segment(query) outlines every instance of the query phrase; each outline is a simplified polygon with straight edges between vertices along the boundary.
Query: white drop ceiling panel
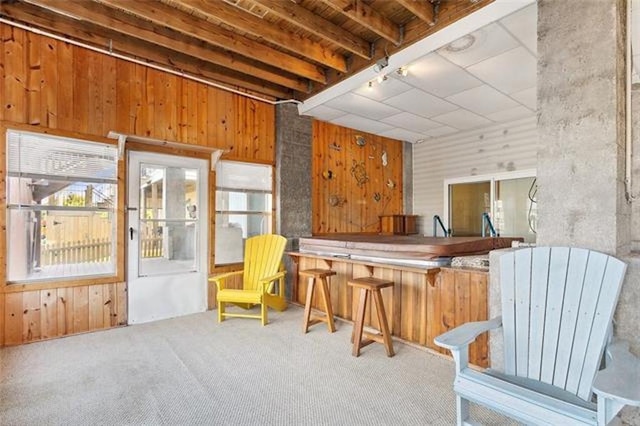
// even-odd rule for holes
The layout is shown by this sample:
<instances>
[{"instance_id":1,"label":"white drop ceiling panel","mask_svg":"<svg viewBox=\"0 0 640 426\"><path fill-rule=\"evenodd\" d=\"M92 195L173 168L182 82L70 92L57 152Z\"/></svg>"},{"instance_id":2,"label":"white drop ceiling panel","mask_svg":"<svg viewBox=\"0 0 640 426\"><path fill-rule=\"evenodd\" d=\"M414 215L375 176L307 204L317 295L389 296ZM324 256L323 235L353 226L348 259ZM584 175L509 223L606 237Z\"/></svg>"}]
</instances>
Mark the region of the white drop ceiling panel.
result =
<instances>
[{"instance_id":1,"label":"white drop ceiling panel","mask_svg":"<svg viewBox=\"0 0 640 426\"><path fill-rule=\"evenodd\" d=\"M499 21L501 25L512 34L526 47L532 52L537 52L537 9L534 4L511 14Z\"/></svg>"},{"instance_id":2,"label":"white drop ceiling panel","mask_svg":"<svg viewBox=\"0 0 640 426\"><path fill-rule=\"evenodd\" d=\"M331 123L350 128L367 132L376 134L394 129L394 127L376 120L367 119L357 115L351 114L346 115L331 121Z\"/></svg>"},{"instance_id":3,"label":"white drop ceiling panel","mask_svg":"<svg viewBox=\"0 0 640 426\"><path fill-rule=\"evenodd\" d=\"M386 123L392 125L418 133L437 127L441 126L441 124L408 112L402 112L402 113L385 118L381 120Z\"/></svg>"},{"instance_id":4,"label":"white drop ceiling panel","mask_svg":"<svg viewBox=\"0 0 640 426\"><path fill-rule=\"evenodd\" d=\"M402 128L395 128L386 132L377 133L381 136L399 140L416 142L416 141L425 139L428 137L420 133L417 133L406 130Z\"/></svg>"},{"instance_id":5,"label":"white drop ceiling panel","mask_svg":"<svg viewBox=\"0 0 640 426\"><path fill-rule=\"evenodd\" d=\"M324 121L330 121L336 118L346 115L347 113L341 110L334 109L329 107L325 105L319 105L305 113L305 115L312 116Z\"/></svg>"},{"instance_id":6,"label":"white drop ceiling panel","mask_svg":"<svg viewBox=\"0 0 640 426\"><path fill-rule=\"evenodd\" d=\"M537 87L536 86L511 94L510 96L519 102L533 111L536 111L537 105Z\"/></svg>"},{"instance_id":7,"label":"white drop ceiling panel","mask_svg":"<svg viewBox=\"0 0 640 426\"><path fill-rule=\"evenodd\" d=\"M483 83L462 69L436 53L432 53L408 66L408 74L404 80L408 83L439 97L445 97L480 85Z\"/></svg>"},{"instance_id":8,"label":"white drop ceiling panel","mask_svg":"<svg viewBox=\"0 0 640 426\"><path fill-rule=\"evenodd\" d=\"M519 45L517 40L507 32L504 28L497 24L493 23L461 38L438 50L437 52L448 60L463 68L474 64L512 49Z\"/></svg>"},{"instance_id":9,"label":"white drop ceiling panel","mask_svg":"<svg viewBox=\"0 0 640 426\"><path fill-rule=\"evenodd\" d=\"M532 111L530 109L520 105L515 107L500 111L492 113L487 115L487 119L488 118L496 122L505 122L522 118L529 117L532 115Z\"/></svg>"},{"instance_id":10,"label":"white drop ceiling panel","mask_svg":"<svg viewBox=\"0 0 640 426\"><path fill-rule=\"evenodd\" d=\"M514 93L536 85L537 61L535 57L525 48L521 46L486 60L467 68L470 73L501 91L507 94Z\"/></svg>"},{"instance_id":11,"label":"white drop ceiling panel","mask_svg":"<svg viewBox=\"0 0 640 426\"><path fill-rule=\"evenodd\" d=\"M423 132L427 135L431 137L438 137L455 133L459 131L458 129L447 126L442 126L437 128L428 130L429 131Z\"/></svg>"},{"instance_id":12,"label":"white drop ceiling panel","mask_svg":"<svg viewBox=\"0 0 640 426\"><path fill-rule=\"evenodd\" d=\"M408 48L389 58L393 65L384 69L388 79L378 84L372 68L364 70L348 80L352 84L339 84L313 97L309 105L317 105L305 113L322 120L361 131L414 142L487 126L516 119L535 116L536 106L537 40L537 4L528 0L517 0L525 6L505 16L504 12L486 20L484 27L479 25L468 27L464 18L450 26L452 43L434 43L424 51ZM396 71L399 66L406 66L409 74L403 78ZM440 31L428 39L436 40ZM371 77L371 88L366 82ZM508 2L513 0L498 0Z\"/></svg>"},{"instance_id":13,"label":"white drop ceiling panel","mask_svg":"<svg viewBox=\"0 0 640 426\"><path fill-rule=\"evenodd\" d=\"M517 102L491 87L487 85L483 85L448 97L447 100L480 115L487 115L502 110L512 108L518 106Z\"/></svg>"},{"instance_id":14,"label":"white drop ceiling panel","mask_svg":"<svg viewBox=\"0 0 640 426\"><path fill-rule=\"evenodd\" d=\"M325 104L329 107L345 111L346 112L377 120L400 112L401 111L391 106L390 106L353 93L348 93L340 97L335 98Z\"/></svg>"},{"instance_id":15,"label":"white drop ceiling panel","mask_svg":"<svg viewBox=\"0 0 640 426\"><path fill-rule=\"evenodd\" d=\"M488 119L463 109L459 109L448 113L433 117L433 120L454 128L461 130L465 130L479 127L493 123Z\"/></svg>"},{"instance_id":16,"label":"white drop ceiling panel","mask_svg":"<svg viewBox=\"0 0 640 426\"><path fill-rule=\"evenodd\" d=\"M394 96L412 89L413 87L395 78L388 77L388 79L380 83L372 80L371 85L365 85L353 92L357 94L373 100L380 101Z\"/></svg>"},{"instance_id":17,"label":"white drop ceiling panel","mask_svg":"<svg viewBox=\"0 0 640 426\"><path fill-rule=\"evenodd\" d=\"M432 95L418 89L413 89L388 99L384 103L405 111L428 118L433 116L442 114L457 109L458 107L445 100Z\"/></svg>"}]
</instances>

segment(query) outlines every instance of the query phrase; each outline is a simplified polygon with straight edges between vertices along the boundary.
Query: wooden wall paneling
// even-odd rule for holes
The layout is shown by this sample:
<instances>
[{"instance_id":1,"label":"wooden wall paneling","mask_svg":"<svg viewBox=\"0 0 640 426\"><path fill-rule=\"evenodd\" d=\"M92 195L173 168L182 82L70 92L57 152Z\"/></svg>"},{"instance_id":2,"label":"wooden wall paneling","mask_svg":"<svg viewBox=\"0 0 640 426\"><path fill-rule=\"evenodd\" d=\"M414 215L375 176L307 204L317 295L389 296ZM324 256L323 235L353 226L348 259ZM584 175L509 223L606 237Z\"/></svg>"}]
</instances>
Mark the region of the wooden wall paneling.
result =
<instances>
[{"instance_id":1,"label":"wooden wall paneling","mask_svg":"<svg viewBox=\"0 0 640 426\"><path fill-rule=\"evenodd\" d=\"M135 116L136 100L133 93L134 79L134 65L128 62L122 61L116 61L115 66L116 83L115 88L116 93L114 127L112 130L126 134L132 134L135 130Z\"/></svg>"},{"instance_id":2,"label":"wooden wall paneling","mask_svg":"<svg viewBox=\"0 0 640 426\"><path fill-rule=\"evenodd\" d=\"M313 155L312 180L314 187L312 203L313 207L312 233L317 234L348 232L379 232L379 214L402 214L402 142L353 130L323 122L313 121ZM329 198L333 194L346 202L339 207L328 205ZM354 173L364 170L368 179L359 185ZM322 172L333 171L333 178L329 180L322 177ZM382 152L387 152L387 166L382 166ZM364 146L356 143L356 136L364 137ZM394 189L386 185L389 179L394 185ZM380 196L377 202L373 197L376 193Z\"/></svg>"},{"instance_id":3,"label":"wooden wall paneling","mask_svg":"<svg viewBox=\"0 0 640 426\"><path fill-rule=\"evenodd\" d=\"M455 276L453 271L445 269L443 269L441 274L440 289L440 301L441 317L438 321L440 325L440 333L445 332L455 327L455 293L454 289L455 281Z\"/></svg>"},{"instance_id":4,"label":"wooden wall paneling","mask_svg":"<svg viewBox=\"0 0 640 426\"><path fill-rule=\"evenodd\" d=\"M116 316L116 325L120 326L123 325L127 325L128 321L128 307L127 288L127 284L124 282L116 283L116 299L117 303Z\"/></svg>"},{"instance_id":5,"label":"wooden wall paneling","mask_svg":"<svg viewBox=\"0 0 640 426\"><path fill-rule=\"evenodd\" d=\"M4 120L18 122L26 122L26 117L25 109L26 101L26 93L25 86L28 73L26 67L26 62L24 53L26 37L24 31L15 29L4 24L2 37L3 43L5 72L4 70L4 95L2 100L4 113Z\"/></svg>"},{"instance_id":6,"label":"wooden wall paneling","mask_svg":"<svg viewBox=\"0 0 640 426\"><path fill-rule=\"evenodd\" d=\"M207 134L208 112L207 104L209 88L201 83L196 86L196 98L194 103L197 107L195 125L195 144L202 146L207 146Z\"/></svg>"},{"instance_id":7,"label":"wooden wall paneling","mask_svg":"<svg viewBox=\"0 0 640 426\"><path fill-rule=\"evenodd\" d=\"M84 133L89 133L88 124L89 117L94 116L93 112L89 111L91 92L89 78L94 76L89 72L90 66L88 57L91 52L76 49L74 52L73 75L74 89L72 99L63 99L67 96L63 93L58 94L63 98L59 100L64 102L65 100L73 105L73 130Z\"/></svg>"},{"instance_id":8,"label":"wooden wall paneling","mask_svg":"<svg viewBox=\"0 0 640 426\"><path fill-rule=\"evenodd\" d=\"M102 126L102 136L107 136L108 132L117 129L116 120L117 112L116 108L117 98L117 82L118 76L116 72L117 64L117 59L113 57L104 55L100 55L102 58L102 109L103 113Z\"/></svg>"},{"instance_id":9,"label":"wooden wall paneling","mask_svg":"<svg viewBox=\"0 0 640 426\"><path fill-rule=\"evenodd\" d=\"M73 307L74 311L73 332L78 333L89 331L89 294L88 287L84 286L73 288Z\"/></svg>"},{"instance_id":10,"label":"wooden wall paneling","mask_svg":"<svg viewBox=\"0 0 640 426\"><path fill-rule=\"evenodd\" d=\"M441 270L439 274L433 278L433 282L427 284L426 293L427 300L426 307L427 314L426 323L426 335L425 346L445 354L445 350L434 344L433 341L443 330L443 318L441 301L441 297L443 286L443 278L446 273Z\"/></svg>"},{"instance_id":11,"label":"wooden wall paneling","mask_svg":"<svg viewBox=\"0 0 640 426\"><path fill-rule=\"evenodd\" d=\"M210 89L207 90L207 146L220 148L226 150L225 157L235 156L234 148L235 146L235 124L233 97L231 93Z\"/></svg>"},{"instance_id":12,"label":"wooden wall paneling","mask_svg":"<svg viewBox=\"0 0 640 426\"><path fill-rule=\"evenodd\" d=\"M473 273L470 277L470 310L469 321L484 321L488 319L488 274L482 273ZM488 333L483 333L472 346L474 346L476 363L479 365L488 365L489 360L488 345Z\"/></svg>"},{"instance_id":13,"label":"wooden wall paneling","mask_svg":"<svg viewBox=\"0 0 640 426\"><path fill-rule=\"evenodd\" d=\"M154 138L165 140L178 140L176 129L177 124L176 109L176 105L180 103L180 99L176 99L176 77L172 75L166 75L155 70L149 70L149 75L153 81L154 101L154 115L153 122Z\"/></svg>"},{"instance_id":14,"label":"wooden wall paneling","mask_svg":"<svg viewBox=\"0 0 640 426\"><path fill-rule=\"evenodd\" d=\"M57 128L57 122L58 111L57 96L58 72L58 42L41 37L37 37L40 47L39 52L41 56L40 61L41 72L40 73L40 91L41 91L39 124L48 127Z\"/></svg>"},{"instance_id":15,"label":"wooden wall paneling","mask_svg":"<svg viewBox=\"0 0 640 426\"><path fill-rule=\"evenodd\" d=\"M4 295L5 297L5 319L4 324L5 328L4 345L14 345L22 343L23 339L23 293L8 293Z\"/></svg>"},{"instance_id":16,"label":"wooden wall paneling","mask_svg":"<svg viewBox=\"0 0 640 426\"><path fill-rule=\"evenodd\" d=\"M41 50L40 39L32 36L32 34L27 34L25 40L28 52L27 55L27 64L26 89L27 93L26 104L27 123L36 125L41 123L41 83L42 79Z\"/></svg>"},{"instance_id":17,"label":"wooden wall paneling","mask_svg":"<svg viewBox=\"0 0 640 426\"><path fill-rule=\"evenodd\" d=\"M76 72L75 63L75 54L77 51L73 45L48 39L56 51L56 59L57 81L53 89L56 102L56 117L50 117L49 121L52 128L68 130L76 130L75 125L75 105L73 101L77 90L75 76Z\"/></svg>"},{"instance_id":18,"label":"wooden wall paneling","mask_svg":"<svg viewBox=\"0 0 640 426\"><path fill-rule=\"evenodd\" d=\"M40 290L40 300L41 304L40 309L41 339L49 339L58 336L58 323L57 319L58 314L57 309L57 291L54 289Z\"/></svg>"},{"instance_id":19,"label":"wooden wall paneling","mask_svg":"<svg viewBox=\"0 0 640 426\"><path fill-rule=\"evenodd\" d=\"M104 327L104 322L103 285L96 285L94 286L89 286L87 290L88 292L88 330L96 330Z\"/></svg>"},{"instance_id":20,"label":"wooden wall paneling","mask_svg":"<svg viewBox=\"0 0 640 426\"><path fill-rule=\"evenodd\" d=\"M40 291L27 291L23 293L23 313L22 336L22 342L29 342L39 340L41 339L42 326L41 321L41 316L40 312L41 308L40 297Z\"/></svg>"},{"instance_id":21,"label":"wooden wall paneling","mask_svg":"<svg viewBox=\"0 0 640 426\"><path fill-rule=\"evenodd\" d=\"M454 326L457 326L469 321L470 307L470 276L469 272L457 271L454 274L454 285L453 290L455 294ZM469 353L469 358L474 359L475 355L475 351L470 348Z\"/></svg>"},{"instance_id":22,"label":"wooden wall paneling","mask_svg":"<svg viewBox=\"0 0 640 426\"><path fill-rule=\"evenodd\" d=\"M4 346L5 342L5 295L2 291L2 287L0 284L0 347Z\"/></svg>"},{"instance_id":23,"label":"wooden wall paneling","mask_svg":"<svg viewBox=\"0 0 640 426\"><path fill-rule=\"evenodd\" d=\"M74 322L74 296L73 298L74 288L59 288L57 291L57 321L58 335L67 335L75 333Z\"/></svg>"}]
</instances>

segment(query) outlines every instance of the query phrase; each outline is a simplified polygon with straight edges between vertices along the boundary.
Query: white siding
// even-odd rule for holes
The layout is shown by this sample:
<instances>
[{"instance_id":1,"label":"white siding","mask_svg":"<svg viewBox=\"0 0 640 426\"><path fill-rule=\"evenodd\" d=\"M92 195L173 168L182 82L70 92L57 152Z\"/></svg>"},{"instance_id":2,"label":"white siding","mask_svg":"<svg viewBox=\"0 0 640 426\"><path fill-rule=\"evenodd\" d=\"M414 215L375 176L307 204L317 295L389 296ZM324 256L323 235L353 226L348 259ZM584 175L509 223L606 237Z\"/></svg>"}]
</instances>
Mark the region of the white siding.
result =
<instances>
[{"instance_id":1,"label":"white siding","mask_svg":"<svg viewBox=\"0 0 640 426\"><path fill-rule=\"evenodd\" d=\"M420 216L418 223L419 233L432 235L432 217L438 213L448 227L447 220L444 216L444 204L443 195L445 179L505 172L518 170L535 169L537 160L537 141L536 116L499 125L429 140L414 145L413 156L413 213Z\"/></svg>"}]
</instances>

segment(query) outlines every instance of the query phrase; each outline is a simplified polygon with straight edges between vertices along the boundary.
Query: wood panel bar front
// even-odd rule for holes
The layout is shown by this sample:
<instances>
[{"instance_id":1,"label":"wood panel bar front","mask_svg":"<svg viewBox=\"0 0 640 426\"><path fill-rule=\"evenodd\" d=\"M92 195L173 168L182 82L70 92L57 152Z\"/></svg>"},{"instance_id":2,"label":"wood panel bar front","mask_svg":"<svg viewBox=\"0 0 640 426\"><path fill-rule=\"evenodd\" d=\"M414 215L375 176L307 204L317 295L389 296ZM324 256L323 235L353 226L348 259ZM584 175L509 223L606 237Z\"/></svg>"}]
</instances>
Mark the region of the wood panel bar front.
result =
<instances>
[{"instance_id":1,"label":"wood panel bar front","mask_svg":"<svg viewBox=\"0 0 640 426\"><path fill-rule=\"evenodd\" d=\"M448 351L438 347L432 342L435 337L465 322L486 320L488 315L487 302L488 272L482 270L442 267L426 269L414 267L354 260L347 258L324 256L307 253L289 252L295 266L291 272L293 289L292 294L293 302L304 305L306 298L306 282L298 276L298 271L317 268L331 269L337 273L329 281L332 307L335 315L343 319L354 321L358 301L358 297L347 284L348 279L370 276L394 281L394 287L383 289L382 292L387 318L392 335L406 341L420 345L441 353L449 355ZM470 347L470 363L486 368L489 364L488 337L485 332ZM371 307L365 318L365 325L377 327L375 307ZM322 310L323 306L319 294L314 294L312 305L313 309Z\"/></svg>"}]
</instances>

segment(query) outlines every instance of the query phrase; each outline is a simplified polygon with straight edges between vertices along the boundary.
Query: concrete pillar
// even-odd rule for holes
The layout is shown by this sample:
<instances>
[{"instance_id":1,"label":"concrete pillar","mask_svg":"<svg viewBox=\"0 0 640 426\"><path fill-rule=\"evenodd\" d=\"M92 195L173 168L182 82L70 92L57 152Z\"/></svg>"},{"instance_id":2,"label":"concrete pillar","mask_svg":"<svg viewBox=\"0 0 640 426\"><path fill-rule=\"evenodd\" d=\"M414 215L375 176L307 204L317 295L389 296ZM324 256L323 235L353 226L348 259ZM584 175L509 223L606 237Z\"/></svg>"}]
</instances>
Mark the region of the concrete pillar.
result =
<instances>
[{"instance_id":1,"label":"concrete pillar","mask_svg":"<svg viewBox=\"0 0 640 426\"><path fill-rule=\"evenodd\" d=\"M624 56L625 24L625 2L621 0L595 0L575 1L540 0L538 4L538 122L539 142L537 171L538 179L538 209L540 213L537 234L537 244L542 245L565 245L585 247L616 255L627 254L630 249L630 207L624 197L624 170L625 60Z\"/></svg>"},{"instance_id":2,"label":"concrete pillar","mask_svg":"<svg viewBox=\"0 0 640 426\"><path fill-rule=\"evenodd\" d=\"M312 121L310 117L299 116L296 104L281 104L276 107L276 212L276 232L288 238L287 250L296 250L298 246L298 237L311 235L312 218L311 205L312 201L311 182L312 158ZM287 297L291 297L291 277L287 276ZM285 263L287 271L291 271L291 259L285 255Z\"/></svg>"}]
</instances>

